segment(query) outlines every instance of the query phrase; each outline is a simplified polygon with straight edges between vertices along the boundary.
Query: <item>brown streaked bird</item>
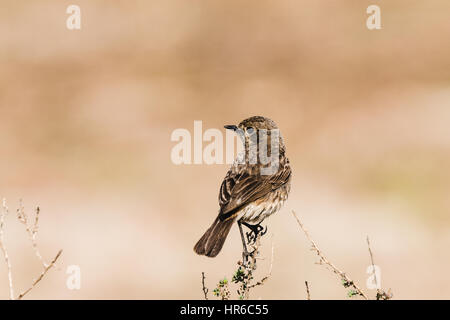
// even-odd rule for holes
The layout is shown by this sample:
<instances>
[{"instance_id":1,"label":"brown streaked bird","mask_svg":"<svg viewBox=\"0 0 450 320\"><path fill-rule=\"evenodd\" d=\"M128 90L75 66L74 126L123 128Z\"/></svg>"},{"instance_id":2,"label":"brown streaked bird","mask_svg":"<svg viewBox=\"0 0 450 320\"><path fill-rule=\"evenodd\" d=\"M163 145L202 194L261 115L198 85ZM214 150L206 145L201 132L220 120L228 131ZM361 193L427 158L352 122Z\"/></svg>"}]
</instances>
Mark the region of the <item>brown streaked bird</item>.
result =
<instances>
[{"instance_id":1,"label":"brown streaked bird","mask_svg":"<svg viewBox=\"0 0 450 320\"><path fill-rule=\"evenodd\" d=\"M244 225L250 229L252 233L247 233L248 242L254 241L259 233L263 233L261 223L264 219L278 211L287 199L290 190L291 170L284 143L275 122L270 119L260 116L255 116L244 120L237 126L228 124L225 128L234 131L238 134L245 146L244 153L237 157L225 177L220 187L219 198L220 211L213 223L196 244L194 250L197 254L212 257L217 256L221 249L234 222L237 221L242 239L244 260L248 254L242 226ZM273 148L275 152L278 146L278 158L268 175L267 169L271 164L266 161L260 161L262 154L270 155ZM275 141L278 136L278 145ZM267 139L264 138L266 133Z\"/></svg>"}]
</instances>

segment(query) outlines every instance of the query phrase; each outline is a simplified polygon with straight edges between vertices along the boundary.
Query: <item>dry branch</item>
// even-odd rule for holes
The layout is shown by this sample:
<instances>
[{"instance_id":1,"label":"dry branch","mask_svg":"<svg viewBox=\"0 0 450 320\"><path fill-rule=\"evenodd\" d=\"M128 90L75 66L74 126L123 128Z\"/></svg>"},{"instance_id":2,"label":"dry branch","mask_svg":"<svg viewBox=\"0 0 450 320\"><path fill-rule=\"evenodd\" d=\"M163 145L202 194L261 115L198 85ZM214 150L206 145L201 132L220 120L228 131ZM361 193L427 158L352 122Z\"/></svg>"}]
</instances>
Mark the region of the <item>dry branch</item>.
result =
<instances>
[{"instance_id":1,"label":"dry branch","mask_svg":"<svg viewBox=\"0 0 450 320\"><path fill-rule=\"evenodd\" d=\"M257 260L264 260L264 258L260 257L261 233L259 233L254 241L254 243L250 245L252 251L248 254L247 258L242 261L238 261L238 268L235 272L232 278L232 282L238 285L237 294L238 292L238 299L245 300L249 299L250 291L253 287L264 285L270 277L272 273L274 258L274 248L273 237L272 235L271 256L269 270L267 274L259 280L253 283L254 277L254 273L257 269ZM231 298L229 287L230 283L225 277L222 281L221 279L213 291L214 296L221 298L223 300L227 300ZM202 282L205 299L207 299L204 282L205 277L202 271Z\"/></svg>"},{"instance_id":2,"label":"dry branch","mask_svg":"<svg viewBox=\"0 0 450 320\"><path fill-rule=\"evenodd\" d=\"M28 221L28 217L23 206L22 201L20 201L19 206L17 210L17 217L20 222L25 226L26 231L28 235L34 251L36 255L43 265L45 269L48 265L44 260L41 254L37 245L36 238L38 231L38 225L40 212L40 208L38 206L36 209L35 217L34 222L32 226L29 225Z\"/></svg>"},{"instance_id":3,"label":"dry branch","mask_svg":"<svg viewBox=\"0 0 450 320\"><path fill-rule=\"evenodd\" d=\"M390 289L386 293L384 290L380 289L381 285L382 284L378 282L379 280L376 276L375 266L374 261L373 255L370 244L369 238L368 235L366 239L367 241L368 249L371 261L372 269L377 289L376 299L379 300L388 300L392 299L393 295Z\"/></svg>"},{"instance_id":4,"label":"dry branch","mask_svg":"<svg viewBox=\"0 0 450 320\"><path fill-rule=\"evenodd\" d=\"M273 239L272 237L271 253L271 257L269 271L267 275L265 276L260 280L253 284L248 287L250 289L254 287L262 285L268 280L272 273L274 257L274 248ZM257 259L259 257L255 257L255 260ZM256 261L255 261L255 265L256 265Z\"/></svg>"},{"instance_id":5,"label":"dry branch","mask_svg":"<svg viewBox=\"0 0 450 320\"><path fill-rule=\"evenodd\" d=\"M12 277L12 270L10 261L4 238L5 218L9 211L5 199L3 199L0 214L0 248L7 266L8 273L10 300L21 299L34 288L44 277L51 268L55 266L57 261L62 254L62 250L60 250L49 264L45 262L45 261L40 253L36 240L38 232L38 226L40 210L38 206L36 210L34 221L30 226L28 218L21 201L18 209L17 210L17 220L24 225L33 248L35 254L41 262L43 268L40 274L27 289L23 291L15 298Z\"/></svg>"},{"instance_id":6,"label":"dry branch","mask_svg":"<svg viewBox=\"0 0 450 320\"><path fill-rule=\"evenodd\" d=\"M2 201L2 208L0 214L0 247L2 251L7 268L8 277L9 293L10 299L13 300L14 298L14 292L12 276L12 270L10 261L7 249L5 244L4 237L5 216L7 215L9 211L4 198Z\"/></svg>"},{"instance_id":7,"label":"dry branch","mask_svg":"<svg viewBox=\"0 0 450 320\"><path fill-rule=\"evenodd\" d=\"M37 285L51 268L53 267L58 259L62 253L62 250L59 250L59 251L55 257L50 264L46 266L37 279L34 280L31 286L20 294L17 298L19 300L21 299Z\"/></svg>"},{"instance_id":8,"label":"dry branch","mask_svg":"<svg viewBox=\"0 0 450 320\"><path fill-rule=\"evenodd\" d=\"M316 252L320 259L319 264L328 266L331 270L341 278L344 287L349 288L353 288L356 294L361 296L368 301L368 297L354 281L347 276L344 272L339 269L325 257L321 250L318 247L315 242L311 237L309 233L305 227L299 219L296 213L293 210L292 212L300 227L302 229L312 246L312 250Z\"/></svg>"},{"instance_id":9,"label":"dry branch","mask_svg":"<svg viewBox=\"0 0 450 320\"><path fill-rule=\"evenodd\" d=\"M305 284L307 296L307 300L311 300L310 291L308 281L305 281Z\"/></svg>"},{"instance_id":10,"label":"dry branch","mask_svg":"<svg viewBox=\"0 0 450 320\"><path fill-rule=\"evenodd\" d=\"M209 290L210 289L206 288L205 283L205 275L203 271L202 274L202 288L204 295L205 300L209 300L208 299L207 295Z\"/></svg>"}]
</instances>

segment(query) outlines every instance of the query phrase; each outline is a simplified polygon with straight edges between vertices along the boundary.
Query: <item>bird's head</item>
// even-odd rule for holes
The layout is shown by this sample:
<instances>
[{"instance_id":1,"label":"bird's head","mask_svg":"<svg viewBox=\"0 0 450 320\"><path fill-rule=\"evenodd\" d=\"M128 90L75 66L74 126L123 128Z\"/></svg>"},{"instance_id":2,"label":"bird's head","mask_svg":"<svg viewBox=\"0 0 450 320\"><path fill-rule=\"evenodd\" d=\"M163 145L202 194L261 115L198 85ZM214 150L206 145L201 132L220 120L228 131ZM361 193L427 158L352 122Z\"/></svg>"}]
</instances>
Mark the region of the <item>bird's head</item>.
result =
<instances>
[{"instance_id":1,"label":"bird's head","mask_svg":"<svg viewBox=\"0 0 450 320\"><path fill-rule=\"evenodd\" d=\"M237 125L225 125L225 128L236 132L240 130L243 133L248 134L252 134L255 130L258 131L262 129L269 131L270 130L278 129L276 123L272 120L268 118L261 116L253 116L242 121Z\"/></svg>"},{"instance_id":2,"label":"bird's head","mask_svg":"<svg viewBox=\"0 0 450 320\"><path fill-rule=\"evenodd\" d=\"M237 125L225 125L226 129L234 131L241 139L247 150L253 143L259 144L261 142L261 138L266 135L269 150L270 150L271 138L275 130L277 135L274 135L279 137L279 143L280 151L284 153L284 144L281 135L275 122L268 118L261 116L254 116L243 120Z\"/></svg>"}]
</instances>

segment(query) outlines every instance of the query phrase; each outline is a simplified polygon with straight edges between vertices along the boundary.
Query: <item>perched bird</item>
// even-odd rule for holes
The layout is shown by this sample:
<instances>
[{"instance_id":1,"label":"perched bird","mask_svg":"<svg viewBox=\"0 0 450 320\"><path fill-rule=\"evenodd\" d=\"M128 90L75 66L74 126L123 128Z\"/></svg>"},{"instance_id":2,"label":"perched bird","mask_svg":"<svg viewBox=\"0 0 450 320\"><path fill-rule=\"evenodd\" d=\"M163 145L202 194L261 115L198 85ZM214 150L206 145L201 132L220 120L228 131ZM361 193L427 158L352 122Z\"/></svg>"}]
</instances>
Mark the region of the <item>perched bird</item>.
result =
<instances>
[{"instance_id":1,"label":"perched bird","mask_svg":"<svg viewBox=\"0 0 450 320\"><path fill-rule=\"evenodd\" d=\"M247 233L247 241L250 242L256 239L258 233L262 233L263 228L260 224L264 219L278 211L287 199L290 190L291 170L284 143L275 122L270 119L260 116L254 116L240 122L238 126L228 124L225 128L237 132L244 145L244 150L234 161L220 187L219 198L220 211L213 223L196 244L194 250L197 254L212 257L217 256L221 249L234 222L237 221L242 239L244 258L248 253L242 228L242 224L250 229L252 233Z\"/></svg>"}]
</instances>

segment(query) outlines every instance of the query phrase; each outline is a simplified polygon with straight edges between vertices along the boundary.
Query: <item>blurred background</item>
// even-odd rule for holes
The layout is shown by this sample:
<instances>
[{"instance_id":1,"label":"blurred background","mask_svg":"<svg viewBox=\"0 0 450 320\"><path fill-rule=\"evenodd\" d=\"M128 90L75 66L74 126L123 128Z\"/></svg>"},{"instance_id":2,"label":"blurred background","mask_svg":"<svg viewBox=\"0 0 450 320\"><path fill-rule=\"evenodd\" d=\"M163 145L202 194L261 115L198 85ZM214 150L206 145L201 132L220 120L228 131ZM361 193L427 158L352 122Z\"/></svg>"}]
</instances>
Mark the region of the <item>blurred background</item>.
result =
<instances>
[{"instance_id":1,"label":"blurred background","mask_svg":"<svg viewBox=\"0 0 450 320\"><path fill-rule=\"evenodd\" d=\"M197 257L191 248L218 214L217 192L229 165L174 165L169 154L176 143L169 140L174 129L183 128L193 132L193 120L203 120L203 130L234 123L253 115L264 115L276 121L284 137L294 173L290 201L269 222L269 234L273 234L275 257L271 279L253 291L251 298L278 299L306 299L304 280L309 282L312 299L345 299L347 294L339 279L324 267L315 264L317 259L290 212L295 210L327 257L363 287L373 298L375 290L366 289L366 268L371 264L365 237L369 235L376 265L380 265L382 288L391 288L396 299L449 299L450 227L450 22L450 2L445 0L380 0L313 1L291 0L267 1L234 0L223 2L173 0L169 1L0 1L0 197L6 197L10 210L4 237L10 253L16 291L24 290L41 271L22 226L18 223L14 213L21 198L29 215L37 204L42 208L38 240L43 256L49 261L61 247L64 251L58 266L27 297L37 299L202 299L201 272L205 272L210 294L221 277L230 279L242 254L239 233L235 226L218 258ZM369 31L366 26L366 8L374 3L381 7L382 30ZM75 264L81 267L81 290L70 290L66 286L66 267ZM67 7L73 3L81 7L81 30L66 29ZM0 262L0 299L8 298L6 266ZM263 240L263 255L270 257L271 235ZM264 276L269 268L269 258L259 264L258 275Z\"/></svg>"}]
</instances>

